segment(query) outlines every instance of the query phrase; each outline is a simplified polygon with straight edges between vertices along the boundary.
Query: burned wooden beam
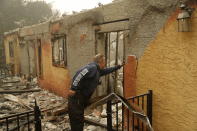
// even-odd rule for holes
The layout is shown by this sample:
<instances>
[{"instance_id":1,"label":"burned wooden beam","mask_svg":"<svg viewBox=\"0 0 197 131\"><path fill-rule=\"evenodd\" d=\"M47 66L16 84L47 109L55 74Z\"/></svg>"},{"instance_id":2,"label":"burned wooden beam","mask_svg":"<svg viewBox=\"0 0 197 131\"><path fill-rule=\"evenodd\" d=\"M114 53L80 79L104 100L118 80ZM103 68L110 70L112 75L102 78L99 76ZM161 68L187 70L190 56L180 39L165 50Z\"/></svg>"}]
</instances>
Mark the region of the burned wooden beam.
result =
<instances>
[{"instance_id":1,"label":"burned wooden beam","mask_svg":"<svg viewBox=\"0 0 197 131\"><path fill-rule=\"evenodd\" d=\"M55 110L53 110L52 115L54 116L58 116L63 114L67 114L68 112L68 106L63 106L65 107L61 107Z\"/></svg>"},{"instance_id":2,"label":"burned wooden beam","mask_svg":"<svg viewBox=\"0 0 197 131\"><path fill-rule=\"evenodd\" d=\"M101 25L113 23L124 21L129 21L129 18L125 18L123 19L119 19L111 21L108 21L100 23L94 24L95 25Z\"/></svg>"},{"instance_id":3,"label":"burned wooden beam","mask_svg":"<svg viewBox=\"0 0 197 131\"><path fill-rule=\"evenodd\" d=\"M105 124L100 123L94 120L90 119L86 117L84 118L84 122L89 124L92 125L99 126L105 128L107 128L107 125Z\"/></svg>"},{"instance_id":4,"label":"burned wooden beam","mask_svg":"<svg viewBox=\"0 0 197 131\"><path fill-rule=\"evenodd\" d=\"M29 106L28 107L29 103L29 102L25 100L23 100L15 96L10 94L6 94L5 96L4 94L4 98L17 103L24 107L24 108L31 109L29 110L33 109Z\"/></svg>"},{"instance_id":5,"label":"burned wooden beam","mask_svg":"<svg viewBox=\"0 0 197 131\"><path fill-rule=\"evenodd\" d=\"M0 111L0 114L4 114L9 113L7 114L12 114L21 113L18 111Z\"/></svg>"},{"instance_id":6,"label":"burned wooden beam","mask_svg":"<svg viewBox=\"0 0 197 131\"><path fill-rule=\"evenodd\" d=\"M1 82L6 83L17 83L21 81L17 80L4 80Z\"/></svg>"},{"instance_id":7,"label":"burned wooden beam","mask_svg":"<svg viewBox=\"0 0 197 131\"><path fill-rule=\"evenodd\" d=\"M107 129L107 125L105 124L100 123L96 121L85 117L84 120L84 122L90 124L90 125L99 126ZM116 131L116 129L114 128L112 128L112 131ZM117 131L122 131L120 129Z\"/></svg>"},{"instance_id":8,"label":"burned wooden beam","mask_svg":"<svg viewBox=\"0 0 197 131\"><path fill-rule=\"evenodd\" d=\"M25 93L34 92L38 92L42 90L40 89L35 89L31 90L4 90L2 91L1 89L0 94L8 94L21 93Z\"/></svg>"}]
</instances>

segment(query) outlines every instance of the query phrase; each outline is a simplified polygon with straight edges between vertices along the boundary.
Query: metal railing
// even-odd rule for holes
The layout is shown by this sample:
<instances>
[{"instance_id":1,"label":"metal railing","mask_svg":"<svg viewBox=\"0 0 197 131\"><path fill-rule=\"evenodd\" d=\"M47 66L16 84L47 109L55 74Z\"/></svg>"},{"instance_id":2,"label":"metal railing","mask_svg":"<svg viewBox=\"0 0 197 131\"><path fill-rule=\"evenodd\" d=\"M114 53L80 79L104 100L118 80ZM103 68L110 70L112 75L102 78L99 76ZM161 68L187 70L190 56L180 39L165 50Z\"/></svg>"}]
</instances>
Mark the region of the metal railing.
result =
<instances>
[{"instance_id":1,"label":"metal railing","mask_svg":"<svg viewBox=\"0 0 197 131\"><path fill-rule=\"evenodd\" d=\"M30 111L18 114L8 116L0 118L0 127L4 126L6 131L16 131L14 130L21 131L19 130L26 125L27 131L31 131L30 125L34 124L35 130L36 131L42 131L41 124L41 111L37 105L36 100L35 102L35 106L33 111ZM118 116L120 110L118 104L121 104L121 102L119 101L117 101L113 103L110 104L115 107L115 115L113 115L117 118L115 119L116 127L112 127L113 120L115 120L111 118L113 113L108 114L110 113L108 111L107 115L110 116L112 121L111 122L107 122L107 127L108 131L114 131L114 130L118 131L122 130L123 131L148 131L146 125L138 118L129 110L122 104L122 105L121 109L122 113L121 118L119 117ZM152 90L149 90L148 93L133 97L129 98L127 98L127 101L130 103L134 103L139 106L148 117L151 124L152 124ZM11 128L10 127L9 125L13 123L11 122L15 123L16 126ZM121 125L117 124L119 123L119 119L122 119Z\"/></svg>"},{"instance_id":2,"label":"metal railing","mask_svg":"<svg viewBox=\"0 0 197 131\"><path fill-rule=\"evenodd\" d=\"M35 100L35 105L34 110L25 112L23 113L16 114L7 116L0 118L0 127L2 127L1 130L4 127L6 131L20 131L22 127L26 127L27 129L25 130L30 131L31 131L31 125L34 124L35 130L36 131L42 131L41 124L41 113L39 107L38 108L37 104Z\"/></svg>"},{"instance_id":3,"label":"metal railing","mask_svg":"<svg viewBox=\"0 0 197 131\"><path fill-rule=\"evenodd\" d=\"M118 114L120 110L118 108L118 104L120 104L120 102L116 102L111 104L114 106L115 106L116 110L115 109L116 119L116 127L115 127L117 131L119 130L126 131L147 131L147 128L142 121L138 118L122 104L122 122L122 126L118 125L119 121L118 123L119 119ZM135 103L141 109L142 109L145 114L146 115L147 115L152 126L152 90L149 90L148 93L136 96L129 98L127 98L127 101L130 103ZM113 125L109 125L107 126L111 126ZM112 118L112 115L111 116Z\"/></svg>"}]
</instances>

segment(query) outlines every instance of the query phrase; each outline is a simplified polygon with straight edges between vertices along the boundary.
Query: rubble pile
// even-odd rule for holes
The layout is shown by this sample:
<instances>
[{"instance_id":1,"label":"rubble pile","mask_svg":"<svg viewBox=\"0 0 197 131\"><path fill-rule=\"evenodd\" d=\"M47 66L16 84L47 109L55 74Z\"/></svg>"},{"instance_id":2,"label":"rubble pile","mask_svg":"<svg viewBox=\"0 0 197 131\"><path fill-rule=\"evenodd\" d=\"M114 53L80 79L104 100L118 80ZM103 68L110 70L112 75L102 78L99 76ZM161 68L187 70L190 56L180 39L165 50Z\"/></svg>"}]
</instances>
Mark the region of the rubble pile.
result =
<instances>
[{"instance_id":1,"label":"rubble pile","mask_svg":"<svg viewBox=\"0 0 197 131\"><path fill-rule=\"evenodd\" d=\"M4 117L5 116L21 113L28 111L33 110L33 109L35 105L35 100L36 100L41 110L52 109L55 107L59 107L63 105L67 105L67 104L66 100L61 97L59 97L45 90L40 89L40 88L35 77L29 80L22 77L18 77L14 76L16 77L10 77L2 78L0 82L0 93L1 91L0 98L0 118ZM16 126L16 120L14 125L14 123L9 123L9 128L12 128ZM49 125L44 119L42 124L47 126ZM3 131L5 127L1 128L0 127L0 131ZM14 93L20 91L25 91L22 93ZM7 91L8 93L3 93ZM28 91L32 91L33 92L28 92ZM9 92L13 92L11 93L10 94ZM2 126L1 123L0 126Z\"/></svg>"},{"instance_id":2,"label":"rubble pile","mask_svg":"<svg viewBox=\"0 0 197 131\"><path fill-rule=\"evenodd\" d=\"M42 120L42 124L43 130L50 131L70 131L69 119L68 114L65 113L65 112L61 114L61 112L59 115L59 112L57 110L53 112L48 114L45 113L44 117L46 117ZM85 114L85 121L86 119L96 122L94 123L99 123L104 125L107 126L107 120L106 105L105 107L104 105L103 110L99 111L101 109L95 109L92 111L87 111ZM86 123L85 123L84 127L84 131L107 131L107 129L103 127L93 125ZM116 107L114 106L112 106L112 110L113 114L112 113L113 122L114 123L112 123L115 128L116 125L116 115L115 110L116 112ZM122 117L122 112L123 111L119 110L118 115L119 117L118 122L118 126L121 127L122 122L121 115ZM122 107L121 103L120 105L119 103L118 108L121 109Z\"/></svg>"},{"instance_id":3,"label":"rubble pile","mask_svg":"<svg viewBox=\"0 0 197 131\"><path fill-rule=\"evenodd\" d=\"M0 97L0 117L6 116L12 114L14 114L26 111L33 108L33 105L29 104L30 102L31 101L27 100L27 97L29 93L27 94L23 94L19 93L12 95L14 94L5 93L1 93L3 92L15 91L22 90L39 89L38 84L37 86L36 78L31 82L26 82L19 77L7 77L2 79L1 78L0 90L1 94Z\"/></svg>"},{"instance_id":4,"label":"rubble pile","mask_svg":"<svg viewBox=\"0 0 197 131\"><path fill-rule=\"evenodd\" d=\"M88 118L95 121L99 123L107 126L107 116L106 105L102 105L104 106L101 108L104 108L100 111L96 109L90 114L85 115L85 118ZM90 126L85 126L84 131L107 131L107 129L106 128L102 128L98 126L88 125ZM122 104L118 104L118 127L121 128L122 126ZM112 108L112 126L115 127L117 126L116 119L116 105L113 105ZM91 129L91 130L89 129L90 127Z\"/></svg>"},{"instance_id":5,"label":"rubble pile","mask_svg":"<svg viewBox=\"0 0 197 131\"><path fill-rule=\"evenodd\" d=\"M40 88L35 77L29 80L19 77L14 76L16 77L9 77L3 78L1 79L0 88L0 92L9 91L7 92L12 91L12 93L1 93L0 96L0 118L10 115L20 113L27 111L33 110L33 109L35 105L35 98L37 102L37 103L42 111L42 125L43 131L70 131L69 118L67 112L67 100L61 97L59 97L54 94ZM92 120L95 122L106 125L107 123L106 105L104 105L103 110L99 109L99 110L94 109L92 112L92 110L85 113L85 118ZM99 126L96 126L85 123L84 130L85 131L104 131L107 129ZM113 126L116 126L116 112L115 114L116 109L115 104L112 108L113 114L112 113L113 119ZM16 126L16 121L11 122L13 123L9 123L9 128L17 127ZM0 131L2 131L6 130L5 123L3 127L0 121L0 127L1 125ZM119 127L121 127L122 121L123 120L119 119L118 122ZM120 119L122 114L121 110L120 109L118 115ZM33 123L30 128L33 130L34 126ZM24 91L26 92L18 93L14 93L20 91ZM21 130L26 130L26 128L21 127ZM121 103L117 108L121 109ZM33 117L29 118L33 120ZM23 120L19 121L23 123ZM32 91L33 92L28 92L28 91Z\"/></svg>"}]
</instances>

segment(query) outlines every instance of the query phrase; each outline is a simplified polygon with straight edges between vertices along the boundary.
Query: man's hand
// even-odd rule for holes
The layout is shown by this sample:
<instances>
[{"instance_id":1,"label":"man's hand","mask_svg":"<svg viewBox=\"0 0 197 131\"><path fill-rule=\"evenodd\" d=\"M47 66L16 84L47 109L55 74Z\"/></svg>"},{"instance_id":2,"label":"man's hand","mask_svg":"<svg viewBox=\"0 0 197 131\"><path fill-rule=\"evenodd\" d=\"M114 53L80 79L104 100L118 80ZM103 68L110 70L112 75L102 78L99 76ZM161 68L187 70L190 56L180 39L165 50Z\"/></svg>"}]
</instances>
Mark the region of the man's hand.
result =
<instances>
[{"instance_id":1,"label":"man's hand","mask_svg":"<svg viewBox=\"0 0 197 131\"><path fill-rule=\"evenodd\" d=\"M118 65L119 67L119 69L125 65L125 61L123 61L122 64Z\"/></svg>"},{"instance_id":2,"label":"man's hand","mask_svg":"<svg viewBox=\"0 0 197 131\"><path fill-rule=\"evenodd\" d=\"M68 92L68 96L72 96L76 94L76 91L74 91L70 89Z\"/></svg>"},{"instance_id":3,"label":"man's hand","mask_svg":"<svg viewBox=\"0 0 197 131\"><path fill-rule=\"evenodd\" d=\"M122 66L126 65L125 64L125 61L123 61L121 65Z\"/></svg>"}]
</instances>

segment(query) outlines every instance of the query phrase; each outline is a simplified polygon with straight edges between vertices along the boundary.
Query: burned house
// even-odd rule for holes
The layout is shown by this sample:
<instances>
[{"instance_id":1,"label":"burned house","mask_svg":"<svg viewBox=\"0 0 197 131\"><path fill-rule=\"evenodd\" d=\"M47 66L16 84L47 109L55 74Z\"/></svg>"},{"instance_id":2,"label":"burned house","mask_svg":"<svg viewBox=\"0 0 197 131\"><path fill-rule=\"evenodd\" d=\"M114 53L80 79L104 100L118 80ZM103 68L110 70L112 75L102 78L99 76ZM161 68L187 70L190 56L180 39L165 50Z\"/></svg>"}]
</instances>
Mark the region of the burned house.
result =
<instances>
[{"instance_id":1,"label":"burned house","mask_svg":"<svg viewBox=\"0 0 197 131\"><path fill-rule=\"evenodd\" d=\"M153 100L153 125L154 129L159 131L182 130L196 130L196 97L197 91L195 91L197 66L196 51L196 9L197 1L193 0L183 1L181 7L178 0L171 1L159 0L160 1L152 0L149 1L145 0L140 1L136 0L124 0L116 2L83 12L63 17L60 19L22 28L9 32L5 33L4 38L5 53L6 59L6 64L12 64L13 70L13 74L22 74L38 76L41 87L49 90L61 96L66 96L70 81L75 71L80 67L90 62L95 54L102 53L106 56L108 65L116 64L120 61L126 60L126 64L124 70L124 96L128 97L140 94L150 89L154 91ZM106 92L105 83L103 81L103 86L96 91L98 95Z\"/></svg>"}]
</instances>

